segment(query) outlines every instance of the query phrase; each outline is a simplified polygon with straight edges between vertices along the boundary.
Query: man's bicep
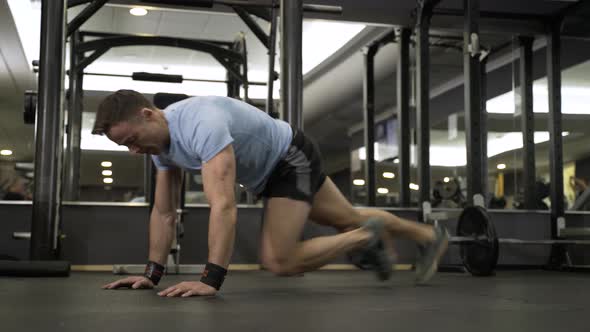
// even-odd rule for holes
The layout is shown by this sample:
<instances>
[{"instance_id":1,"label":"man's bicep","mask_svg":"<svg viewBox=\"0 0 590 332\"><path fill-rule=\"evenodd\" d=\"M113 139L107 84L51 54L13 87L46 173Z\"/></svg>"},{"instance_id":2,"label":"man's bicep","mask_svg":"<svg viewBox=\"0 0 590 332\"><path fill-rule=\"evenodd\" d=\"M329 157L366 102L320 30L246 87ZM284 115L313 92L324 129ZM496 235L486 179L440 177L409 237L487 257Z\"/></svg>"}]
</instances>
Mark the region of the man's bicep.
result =
<instances>
[{"instance_id":1,"label":"man's bicep","mask_svg":"<svg viewBox=\"0 0 590 332\"><path fill-rule=\"evenodd\" d=\"M229 144L208 161L203 164L202 170L204 190L208 200L211 205L224 204L235 204L235 193L234 189L235 183L235 174L236 170L233 146Z\"/></svg>"}]
</instances>

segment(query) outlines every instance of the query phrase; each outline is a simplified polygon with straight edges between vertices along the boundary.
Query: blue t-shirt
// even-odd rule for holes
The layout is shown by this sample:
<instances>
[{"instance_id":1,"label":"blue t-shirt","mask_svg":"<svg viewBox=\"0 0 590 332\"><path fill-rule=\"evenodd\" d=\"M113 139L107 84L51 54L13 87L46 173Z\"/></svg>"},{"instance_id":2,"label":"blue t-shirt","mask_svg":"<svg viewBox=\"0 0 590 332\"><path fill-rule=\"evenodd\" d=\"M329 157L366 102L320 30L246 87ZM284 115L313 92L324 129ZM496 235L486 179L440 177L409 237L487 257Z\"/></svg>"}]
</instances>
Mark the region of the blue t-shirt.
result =
<instances>
[{"instance_id":1,"label":"blue t-shirt","mask_svg":"<svg viewBox=\"0 0 590 332\"><path fill-rule=\"evenodd\" d=\"M202 96L189 98L170 105L163 111L168 124L170 136L170 145L168 151L152 156L154 162L157 168L161 170L176 166L190 172L201 169L203 164L211 159L231 143L233 146L236 163L236 182L243 185L247 189L255 193L261 193L273 169L280 159L285 155L292 140L292 130L289 124L283 121L275 119L258 109L248 104L232 98L213 96Z\"/></svg>"}]
</instances>

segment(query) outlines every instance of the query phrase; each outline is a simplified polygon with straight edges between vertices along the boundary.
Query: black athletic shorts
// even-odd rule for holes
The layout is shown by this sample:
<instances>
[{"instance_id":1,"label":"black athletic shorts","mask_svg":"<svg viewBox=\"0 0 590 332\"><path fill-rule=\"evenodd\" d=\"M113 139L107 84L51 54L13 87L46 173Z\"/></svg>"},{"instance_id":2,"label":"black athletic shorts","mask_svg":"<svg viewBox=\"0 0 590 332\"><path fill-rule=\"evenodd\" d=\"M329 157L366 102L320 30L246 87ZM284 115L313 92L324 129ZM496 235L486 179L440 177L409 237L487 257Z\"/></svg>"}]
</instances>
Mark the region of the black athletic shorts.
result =
<instances>
[{"instance_id":1,"label":"black athletic shorts","mask_svg":"<svg viewBox=\"0 0 590 332\"><path fill-rule=\"evenodd\" d=\"M305 136L303 132L293 128L293 138L286 155L281 159L272 172L266 185L260 196L264 198L279 197L283 197L306 202L312 204L314 196L319 190L326 178L322 164L319 149L315 143Z\"/></svg>"}]
</instances>

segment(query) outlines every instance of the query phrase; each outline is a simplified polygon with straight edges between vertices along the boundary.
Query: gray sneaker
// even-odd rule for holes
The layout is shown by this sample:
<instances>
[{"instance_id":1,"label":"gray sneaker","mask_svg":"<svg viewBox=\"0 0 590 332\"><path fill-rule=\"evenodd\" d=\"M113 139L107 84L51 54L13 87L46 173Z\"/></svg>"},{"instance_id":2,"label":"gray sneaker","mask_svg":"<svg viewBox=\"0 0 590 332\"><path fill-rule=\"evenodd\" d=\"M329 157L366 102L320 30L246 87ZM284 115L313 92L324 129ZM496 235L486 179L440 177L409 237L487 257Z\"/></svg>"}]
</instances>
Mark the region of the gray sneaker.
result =
<instances>
[{"instance_id":1,"label":"gray sneaker","mask_svg":"<svg viewBox=\"0 0 590 332\"><path fill-rule=\"evenodd\" d=\"M382 240L381 237L384 231L384 224L382 220L378 218L370 218L363 224L363 228L371 232L373 236L367 245L363 248L364 254L364 259L376 272L378 278L382 281L388 280L391 276L392 272L392 267L393 261L387 252Z\"/></svg>"},{"instance_id":2,"label":"gray sneaker","mask_svg":"<svg viewBox=\"0 0 590 332\"><path fill-rule=\"evenodd\" d=\"M448 246L449 236L448 231L443 227L439 225L434 227L435 235L435 241L419 247L419 257L416 263L416 284L424 284L430 280L437 271L439 258L444 254Z\"/></svg>"}]
</instances>

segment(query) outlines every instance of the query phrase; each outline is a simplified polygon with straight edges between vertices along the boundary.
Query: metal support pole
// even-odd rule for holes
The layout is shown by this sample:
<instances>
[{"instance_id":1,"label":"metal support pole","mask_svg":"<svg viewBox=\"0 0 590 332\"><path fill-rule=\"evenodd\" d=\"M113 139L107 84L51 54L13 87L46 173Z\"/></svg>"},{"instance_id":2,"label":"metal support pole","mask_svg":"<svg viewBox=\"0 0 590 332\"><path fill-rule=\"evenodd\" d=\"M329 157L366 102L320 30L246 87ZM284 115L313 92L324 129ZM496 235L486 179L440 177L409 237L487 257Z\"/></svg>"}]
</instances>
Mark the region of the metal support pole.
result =
<instances>
[{"instance_id":1,"label":"metal support pole","mask_svg":"<svg viewBox=\"0 0 590 332\"><path fill-rule=\"evenodd\" d=\"M365 165L365 171L366 191L367 197L366 202L367 206L376 206L376 190L374 146L375 139L374 134L375 125L374 116L374 103L375 91L374 86L375 82L374 77L374 59L378 46L371 46L363 49L364 61L363 89L364 139L364 143L366 152Z\"/></svg>"},{"instance_id":2,"label":"metal support pole","mask_svg":"<svg viewBox=\"0 0 590 332\"><path fill-rule=\"evenodd\" d=\"M81 136L83 97L83 72L76 70L78 62L84 57L76 53L75 49L77 44L82 41L79 31L75 31L70 38L70 55L69 86L68 115L66 131L67 133L67 145L65 157L65 177L64 181L65 191L64 199L76 202L79 198L80 153Z\"/></svg>"},{"instance_id":3,"label":"metal support pole","mask_svg":"<svg viewBox=\"0 0 590 332\"><path fill-rule=\"evenodd\" d=\"M268 65L267 98L265 108L267 114L272 115L274 112L274 101L273 97L274 81L276 78L275 66L276 46L277 15L276 10L274 6L277 0L273 0L273 6L271 9L270 32L269 33L269 44L267 45L268 53Z\"/></svg>"},{"instance_id":4,"label":"metal support pole","mask_svg":"<svg viewBox=\"0 0 590 332\"><path fill-rule=\"evenodd\" d=\"M280 49L281 55L281 92L282 114L291 125L299 129L303 129L302 102L302 12L302 0L281 0L281 45Z\"/></svg>"},{"instance_id":5,"label":"metal support pole","mask_svg":"<svg viewBox=\"0 0 590 332\"><path fill-rule=\"evenodd\" d=\"M479 41L479 0L464 0L465 17L464 26L464 77L465 125L466 135L467 165L466 169L467 177L467 199L470 204L473 204L473 197L477 194L483 194L484 185L483 184L484 178L483 171L481 114L482 110L481 93L481 73Z\"/></svg>"},{"instance_id":6,"label":"metal support pole","mask_svg":"<svg viewBox=\"0 0 590 332\"><path fill-rule=\"evenodd\" d=\"M417 142L417 155L419 187L419 198L420 220L422 217L422 203L430 201L430 163L429 159L430 137L429 108L430 97L429 94L430 90L429 75L430 65L429 42L429 30L433 7L439 1L431 1L425 0L420 2L421 6L418 17L416 29L416 72L417 76L416 89L416 102L417 116L416 120Z\"/></svg>"},{"instance_id":7,"label":"metal support pole","mask_svg":"<svg viewBox=\"0 0 590 332\"><path fill-rule=\"evenodd\" d=\"M520 45L519 50L520 54L519 63L519 84L521 123L521 127L523 138L523 166L524 188L524 209L535 209L536 204L535 201L536 192L535 155L534 132L533 93L533 51L532 49L534 37L519 37Z\"/></svg>"},{"instance_id":8,"label":"metal support pole","mask_svg":"<svg viewBox=\"0 0 590 332\"><path fill-rule=\"evenodd\" d=\"M398 128L398 153L399 167L398 172L400 184L400 197L399 202L401 207L406 207L410 206L410 147L411 143L410 138L410 85L411 81L410 74L410 42L411 30L406 28L401 28L399 38L399 51L397 73L397 98L398 108L397 112Z\"/></svg>"},{"instance_id":9,"label":"metal support pole","mask_svg":"<svg viewBox=\"0 0 590 332\"><path fill-rule=\"evenodd\" d=\"M64 48L65 32L65 0L43 0L41 14L41 33L39 79L39 96L35 159L35 182L32 217L30 249L30 260L49 260L57 258L59 217L61 203L60 196L60 188L63 122L62 120Z\"/></svg>"},{"instance_id":10,"label":"metal support pole","mask_svg":"<svg viewBox=\"0 0 590 332\"><path fill-rule=\"evenodd\" d=\"M554 23L550 25L548 33L546 37L547 41L547 71L549 102L549 108L548 125L550 136L550 153L549 158L550 162L551 216L551 231L553 240L558 238L558 218L564 218L563 166L562 126L561 105L561 89L560 34L559 30L560 24Z\"/></svg>"},{"instance_id":11,"label":"metal support pole","mask_svg":"<svg viewBox=\"0 0 590 332\"><path fill-rule=\"evenodd\" d=\"M145 201L149 204L150 208L150 212L152 211L155 201L156 172L152 160L151 156L146 154L144 157L144 191Z\"/></svg>"},{"instance_id":12,"label":"metal support pole","mask_svg":"<svg viewBox=\"0 0 590 332\"><path fill-rule=\"evenodd\" d=\"M487 147L488 137L488 129L487 120L488 116L487 111L487 69L486 69L488 57L486 57L480 61L480 79L481 84L480 88L481 96L481 106L480 119L481 137L480 135L481 142L482 188L482 194L484 198L484 202L487 207L487 202L489 202L489 198L488 171L488 151Z\"/></svg>"}]
</instances>

